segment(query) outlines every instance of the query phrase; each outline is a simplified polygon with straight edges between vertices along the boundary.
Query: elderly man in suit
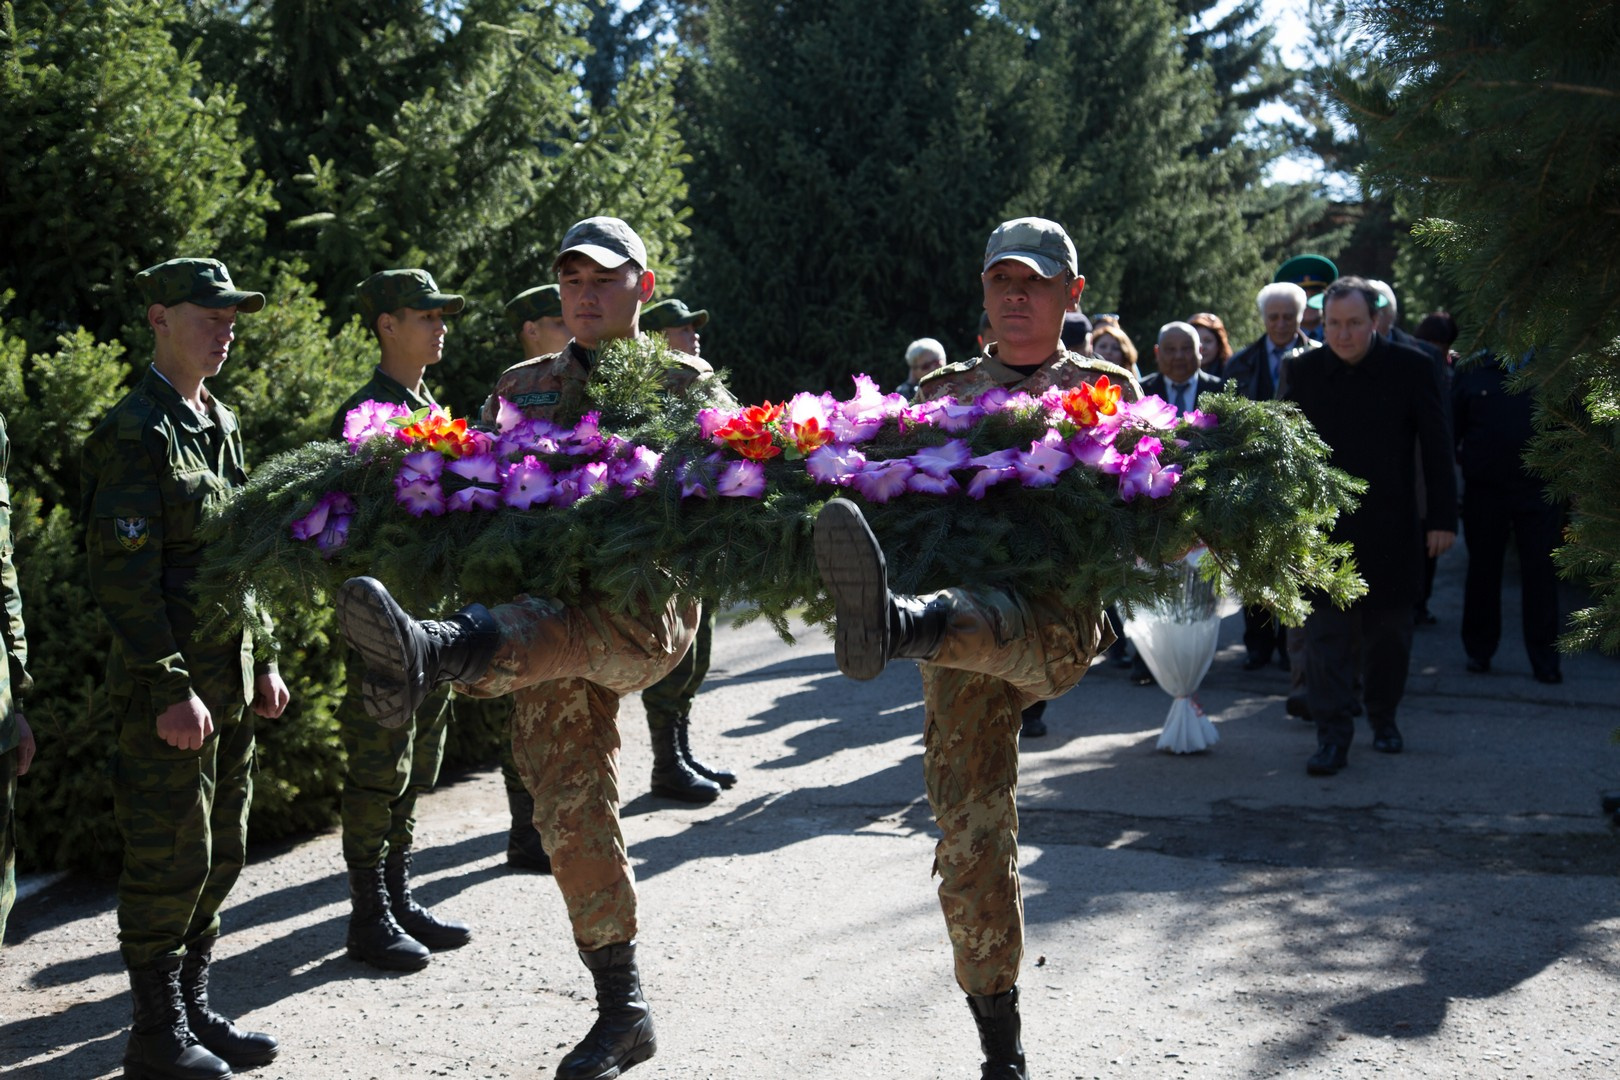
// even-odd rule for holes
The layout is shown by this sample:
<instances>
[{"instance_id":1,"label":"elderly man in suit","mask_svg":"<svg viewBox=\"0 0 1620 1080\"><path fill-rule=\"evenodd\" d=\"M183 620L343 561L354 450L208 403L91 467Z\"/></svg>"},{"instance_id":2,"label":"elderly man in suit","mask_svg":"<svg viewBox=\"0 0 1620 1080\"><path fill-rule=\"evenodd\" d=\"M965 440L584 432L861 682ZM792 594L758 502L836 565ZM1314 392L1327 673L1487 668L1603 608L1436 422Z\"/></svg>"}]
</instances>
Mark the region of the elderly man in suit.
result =
<instances>
[{"instance_id":1,"label":"elderly man in suit","mask_svg":"<svg viewBox=\"0 0 1620 1080\"><path fill-rule=\"evenodd\" d=\"M1200 370L1201 343L1195 327L1186 322L1174 321L1161 326L1155 350L1158 371L1142 379L1143 395L1156 395L1171 403L1181 412L1193 411L1200 394L1217 393L1223 388L1225 379Z\"/></svg>"}]
</instances>

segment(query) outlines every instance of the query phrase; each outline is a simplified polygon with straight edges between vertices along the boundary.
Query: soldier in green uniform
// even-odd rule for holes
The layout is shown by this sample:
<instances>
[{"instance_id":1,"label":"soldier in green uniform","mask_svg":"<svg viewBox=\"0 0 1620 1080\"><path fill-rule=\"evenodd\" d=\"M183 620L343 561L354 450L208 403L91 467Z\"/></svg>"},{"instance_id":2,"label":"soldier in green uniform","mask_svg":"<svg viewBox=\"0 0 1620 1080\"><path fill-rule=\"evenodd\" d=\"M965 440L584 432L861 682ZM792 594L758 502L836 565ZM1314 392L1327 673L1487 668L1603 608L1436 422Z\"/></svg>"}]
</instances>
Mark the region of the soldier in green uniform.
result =
<instances>
[{"instance_id":1,"label":"soldier in green uniform","mask_svg":"<svg viewBox=\"0 0 1620 1080\"><path fill-rule=\"evenodd\" d=\"M872 679L894 658L920 659L925 703L925 784L940 832L933 869L942 879L938 891L954 954L956 979L967 995L985 1058L980 1075L997 1080L1027 1080L1016 985L1023 949L1022 903L1018 877L1016 791L1020 711L1033 702L1058 696L1074 685L1115 636L1102 612L1070 610L1050 600L997 589L958 588L919 598L889 592L883 553L854 503L835 498L820 512L814 534L817 563L836 610L835 652L840 669L855 679ZM983 303L997 330L997 341L979 356L926 374L916 391L919 402L948 397L970 401L997 387L1038 395L1052 387L1068 388L1106 376L1134 400L1141 390L1124 368L1066 351L1061 344L1064 313L1083 289L1074 246L1060 225L1042 218L1007 221L992 234L983 260Z\"/></svg>"},{"instance_id":2,"label":"soldier in green uniform","mask_svg":"<svg viewBox=\"0 0 1620 1080\"><path fill-rule=\"evenodd\" d=\"M690 648L697 626L697 604L676 598L660 609L620 612L608 603L568 607L549 599L522 596L493 610L474 604L444 621L419 622L405 613L377 580L359 577L344 583L337 609L346 639L366 659L365 699L368 712L386 726L405 723L431 688L447 681L480 698L514 694L513 747L520 773L536 804L535 817L567 907L575 941L595 983L599 1017L585 1037L559 1065L557 1080L600 1080L654 1056L656 1040L636 961L637 914L634 881L618 816L619 699L664 677ZM565 423L580 416L599 344L635 334L641 304L652 295L654 280L641 239L619 218L595 217L579 222L565 235L557 262L563 310L574 337L561 354L526 361L503 373L484 415L491 420L499 398L536 417ZM683 355L668 382L676 392L713 375L706 362Z\"/></svg>"},{"instance_id":3,"label":"soldier in green uniform","mask_svg":"<svg viewBox=\"0 0 1620 1080\"><path fill-rule=\"evenodd\" d=\"M0 638L5 650L4 664L0 664L0 943L3 943L7 919L15 900L15 810L18 778L27 773L35 753L35 740L17 699L31 688L32 680L26 669L27 645L21 598L13 558L14 546L10 522L11 500L6 475L9 468L10 445L4 419L0 415L0 598L5 610L0 619Z\"/></svg>"},{"instance_id":4,"label":"soldier in green uniform","mask_svg":"<svg viewBox=\"0 0 1620 1080\"><path fill-rule=\"evenodd\" d=\"M204 512L247 479L238 419L203 386L227 360L236 314L260 311L264 295L237 290L223 264L211 259L173 259L137 275L155 340L153 364L89 435L82 452L81 485L90 589L113 631L106 681L117 741L112 792L125 855L117 893L120 945L133 989L134 1023L124 1060L125 1076L214 1080L274 1058L278 1043L268 1035L242 1031L208 1005L207 978L223 901L243 868L254 750L254 717L278 718L288 704L288 691L270 658L255 660L251 633L223 644L198 635L200 611L191 586L205 550L197 530Z\"/></svg>"},{"instance_id":5,"label":"soldier in green uniform","mask_svg":"<svg viewBox=\"0 0 1620 1080\"><path fill-rule=\"evenodd\" d=\"M439 919L415 902L409 884L417 798L435 785L442 763L451 708L448 691L435 692L409 724L387 730L370 721L360 702L361 665L351 652L348 690L339 710L340 732L346 755L346 774L341 798L342 846L350 884L351 914L345 939L348 956L391 970L418 970L429 964L431 952L461 947L471 939L468 926ZM347 412L368 400L404 405L414 410L437 404L423 379L426 368L441 362L447 316L463 310L464 297L441 292L432 276L422 269L396 269L376 273L357 286L361 317L379 343L380 359L369 380L341 405L330 424L330 437L341 438Z\"/></svg>"},{"instance_id":6,"label":"soldier in green uniform","mask_svg":"<svg viewBox=\"0 0 1620 1080\"><path fill-rule=\"evenodd\" d=\"M738 782L735 772L709 764L693 755L690 742L692 704L710 667L714 619L712 602L705 601L700 609L698 630L694 645L668 676L641 693L650 731L656 746L672 733L676 759L685 769L659 771L655 766L652 782L652 793L694 803L711 803L721 789L730 789ZM643 309L639 327L645 332L662 334L671 348L695 356L699 354L701 343L699 332L710 319L707 310L692 311L682 299L670 298Z\"/></svg>"}]
</instances>

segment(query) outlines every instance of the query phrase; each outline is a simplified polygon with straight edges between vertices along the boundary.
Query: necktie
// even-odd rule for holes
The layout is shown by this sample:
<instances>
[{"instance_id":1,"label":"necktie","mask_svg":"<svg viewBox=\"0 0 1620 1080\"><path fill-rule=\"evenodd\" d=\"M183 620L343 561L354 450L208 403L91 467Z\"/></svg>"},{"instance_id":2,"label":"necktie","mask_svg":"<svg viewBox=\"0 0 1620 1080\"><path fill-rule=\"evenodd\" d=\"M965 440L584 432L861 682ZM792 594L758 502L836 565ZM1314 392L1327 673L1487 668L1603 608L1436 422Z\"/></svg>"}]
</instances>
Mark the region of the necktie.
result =
<instances>
[{"instance_id":1,"label":"necktie","mask_svg":"<svg viewBox=\"0 0 1620 1080\"><path fill-rule=\"evenodd\" d=\"M1173 404L1179 412L1186 412L1189 406L1188 397L1189 383L1172 383Z\"/></svg>"}]
</instances>

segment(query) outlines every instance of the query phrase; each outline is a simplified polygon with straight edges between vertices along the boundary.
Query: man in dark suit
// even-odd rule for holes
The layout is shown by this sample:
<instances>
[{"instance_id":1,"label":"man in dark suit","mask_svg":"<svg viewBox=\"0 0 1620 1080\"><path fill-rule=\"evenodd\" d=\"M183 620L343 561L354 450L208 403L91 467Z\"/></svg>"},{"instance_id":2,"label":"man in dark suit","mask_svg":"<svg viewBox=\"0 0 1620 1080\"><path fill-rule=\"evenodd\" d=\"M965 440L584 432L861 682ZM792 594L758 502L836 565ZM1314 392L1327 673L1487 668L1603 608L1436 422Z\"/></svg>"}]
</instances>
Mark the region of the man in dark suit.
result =
<instances>
[{"instance_id":1,"label":"man in dark suit","mask_svg":"<svg viewBox=\"0 0 1620 1080\"><path fill-rule=\"evenodd\" d=\"M1332 539L1350 543L1370 592L1345 610L1320 601L1306 620L1309 711L1318 728L1319 748L1306 764L1311 775L1333 775L1345 766L1354 731L1356 667L1361 667L1364 700L1377 751L1399 753L1404 741L1394 719L1407 679L1413 626L1413 604L1421 586L1420 534L1429 555L1443 554L1455 540L1457 497L1446 406L1427 356L1378 337L1374 322L1382 297L1363 279L1345 276L1328 288L1324 304L1324 347L1291 357L1284 372L1285 397L1296 402L1331 450L1331 464L1369 482L1358 506L1337 520ZM1426 521L1420 521L1415 482L1419 456L1428 500Z\"/></svg>"},{"instance_id":2,"label":"man in dark suit","mask_svg":"<svg viewBox=\"0 0 1620 1080\"><path fill-rule=\"evenodd\" d=\"M1224 379L1200 370L1200 341L1196 329L1188 323L1176 321L1165 324L1160 330L1155 350L1158 371L1142 379L1143 395L1156 395L1171 403L1182 413L1195 409L1199 394L1218 393L1224 385Z\"/></svg>"},{"instance_id":3,"label":"man in dark suit","mask_svg":"<svg viewBox=\"0 0 1620 1080\"><path fill-rule=\"evenodd\" d=\"M1244 396L1252 400L1270 400L1278 397L1286 358L1319 347L1319 343L1306 336L1300 328L1301 317L1307 309L1307 293L1302 286L1291 281L1276 281L1259 290L1256 300L1266 334L1229 358L1221 374ZM1291 649L1287 632L1262 606L1244 608L1244 642L1247 654L1243 670L1254 671L1267 665L1275 651L1280 666L1290 667L1290 657L1296 654L1303 658L1302 642L1296 640ZM1306 713L1303 683L1303 662L1294 673L1289 696L1289 711L1296 716Z\"/></svg>"}]
</instances>

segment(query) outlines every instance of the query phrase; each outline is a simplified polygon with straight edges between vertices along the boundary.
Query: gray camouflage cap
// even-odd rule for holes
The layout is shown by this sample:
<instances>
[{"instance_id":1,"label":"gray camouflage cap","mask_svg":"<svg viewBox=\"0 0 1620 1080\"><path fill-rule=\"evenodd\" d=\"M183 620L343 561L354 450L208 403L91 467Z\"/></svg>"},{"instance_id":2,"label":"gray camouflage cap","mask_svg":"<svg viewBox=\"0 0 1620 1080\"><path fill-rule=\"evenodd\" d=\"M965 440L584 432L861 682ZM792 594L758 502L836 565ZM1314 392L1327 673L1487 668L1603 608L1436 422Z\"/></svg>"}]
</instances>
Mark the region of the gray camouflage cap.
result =
<instances>
[{"instance_id":1,"label":"gray camouflage cap","mask_svg":"<svg viewBox=\"0 0 1620 1080\"><path fill-rule=\"evenodd\" d=\"M520 330L525 322L551 317L561 317L562 311L559 286L553 284L525 290L507 303L504 309L505 317L515 330Z\"/></svg>"},{"instance_id":2,"label":"gray camouflage cap","mask_svg":"<svg viewBox=\"0 0 1620 1080\"><path fill-rule=\"evenodd\" d=\"M1066 270L1078 276L1077 252L1072 241L1064 229L1055 222L1037 217L1025 217L1004 222L990 235L982 268L987 271L995 262L1011 259L1032 267L1043 277L1052 278Z\"/></svg>"},{"instance_id":3,"label":"gray camouflage cap","mask_svg":"<svg viewBox=\"0 0 1620 1080\"><path fill-rule=\"evenodd\" d=\"M148 268L137 274L135 280L147 304L171 306L187 302L210 308L236 307L241 313L259 312L265 306L265 296L260 293L237 290L226 267L219 260L204 258L175 258Z\"/></svg>"},{"instance_id":4,"label":"gray camouflage cap","mask_svg":"<svg viewBox=\"0 0 1620 1080\"><path fill-rule=\"evenodd\" d=\"M359 304L363 320L368 327L374 327L376 320L381 314L407 308L418 310L443 309L447 315L459 312L465 307L464 296L441 292L431 274L422 269L394 269L373 274L357 286Z\"/></svg>"},{"instance_id":5,"label":"gray camouflage cap","mask_svg":"<svg viewBox=\"0 0 1620 1080\"><path fill-rule=\"evenodd\" d=\"M625 221L613 217L599 216L585 219L571 226L562 241L558 256L553 265L555 271L567 255L577 252L588 257L604 268L614 269L628 261L643 269L647 267L648 261L645 246L633 229Z\"/></svg>"}]
</instances>

